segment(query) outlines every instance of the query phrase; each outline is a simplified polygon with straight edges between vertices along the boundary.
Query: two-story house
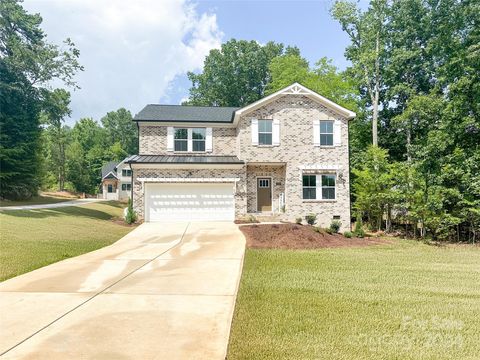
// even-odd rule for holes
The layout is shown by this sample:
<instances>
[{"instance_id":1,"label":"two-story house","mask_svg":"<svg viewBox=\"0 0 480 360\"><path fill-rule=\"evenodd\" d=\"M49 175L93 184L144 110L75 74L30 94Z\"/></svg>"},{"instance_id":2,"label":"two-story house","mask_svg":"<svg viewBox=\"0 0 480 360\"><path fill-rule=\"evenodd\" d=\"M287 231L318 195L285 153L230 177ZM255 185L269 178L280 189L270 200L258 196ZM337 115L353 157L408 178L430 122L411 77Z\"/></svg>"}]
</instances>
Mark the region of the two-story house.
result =
<instances>
[{"instance_id":1,"label":"two-story house","mask_svg":"<svg viewBox=\"0 0 480 360\"><path fill-rule=\"evenodd\" d=\"M110 200L117 200L124 201L131 197L132 169L131 171L130 165L125 162L128 158L126 158L120 162L116 161L112 161L107 163L102 167L101 172L102 177L99 198Z\"/></svg>"},{"instance_id":2,"label":"two-story house","mask_svg":"<svg viewBox=\"0 0 480 360\"><path fill-rule=\"evenodd\" d=\"M278 217L290 220L312 213L317 214L319 226L328 226L333 219L340 219L343 231L350 228L349 161L348 123L356 114L346 109L299 84L296 83L243 108L166 105L148 105L135 116L139 131L139 155L134 155L127 160L133 171L133 203L139 217L145 221L198 221L220 220L230 221L252 214L274 214Z\"/></svg>"}]
</instances>

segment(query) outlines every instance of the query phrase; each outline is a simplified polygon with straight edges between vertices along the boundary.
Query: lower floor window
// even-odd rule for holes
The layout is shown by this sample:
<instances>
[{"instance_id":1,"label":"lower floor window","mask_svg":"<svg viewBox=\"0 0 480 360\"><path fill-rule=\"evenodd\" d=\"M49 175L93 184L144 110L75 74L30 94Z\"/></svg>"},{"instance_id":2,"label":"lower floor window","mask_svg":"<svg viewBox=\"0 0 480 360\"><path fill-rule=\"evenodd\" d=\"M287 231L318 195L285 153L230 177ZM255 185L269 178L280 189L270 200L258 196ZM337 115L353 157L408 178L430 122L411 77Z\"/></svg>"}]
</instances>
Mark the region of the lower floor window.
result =
<instances>
[{"instance_id":1,"label":"lower floor window","mask_svg":"<svg viewBox=\"0 0 480 360\"><path fill-rule=\"evenodd\" d=\"M131 190L131 184L127 183L126 184L122 184L122 191L127 191Z\"/></svg>"},{"instance_id":2,"label":"lower floor window","mask_svg":"<svg viewBox=\"0 0 480 360\"><path fill-rule=\"evenodd\" d=\"M303 175L302 179L303 191L303 199L312 199L323 200L321 199L334 200L336 197L336 188L335 184L336 176L328 174L320 174L316 175Z\"/></svg>"},{"instance_id":3,"label":"lower floor window","mask_svg":"<svg viewBox=\"0 0 480 360\"><path fill-rule=\"evenodd\" d=\"M113 186L112 184L108 184L107 189L108 193L112 193L114 192L113 190Z\"/></svg>"}]
</instances>

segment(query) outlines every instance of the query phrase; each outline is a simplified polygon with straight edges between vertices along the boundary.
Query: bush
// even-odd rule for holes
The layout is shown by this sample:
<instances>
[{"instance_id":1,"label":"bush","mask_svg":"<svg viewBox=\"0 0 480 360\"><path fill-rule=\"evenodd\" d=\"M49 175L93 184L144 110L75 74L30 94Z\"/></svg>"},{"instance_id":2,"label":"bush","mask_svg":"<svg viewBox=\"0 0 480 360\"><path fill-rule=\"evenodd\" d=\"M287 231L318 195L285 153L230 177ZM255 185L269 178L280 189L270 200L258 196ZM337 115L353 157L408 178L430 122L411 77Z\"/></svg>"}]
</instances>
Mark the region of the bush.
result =
<instances>
[{"instance_id":1,"label":"bush","mask_svg":"<svg viewBox=\"0 0 480 360\"><path fill-rule=\"evenodd\" d=\"M313 230L318 233L321 233L322 232L322 228L318 227L313 227Z\"/></svg>"},{"instance_id":2,"label":"bush","mask_svg":"<svg viewBox=\"0 0 480 360\"><path fill-rule=\"evenodd\" d=\"M335 232L330 228L323 228L323 230L324 232L329 234L333 234Z\"/></svg>"},{"instance_id":3,"label":"bush","mask_svg":"<svg viewBox=\"0 0 480 360\"><path fill-rule=\"evenodd\" d=\"M305 215L305 219L308 224L313 226L316 222L317 218L317 215L313 213L312 213Z\"/></svg>"},{"instance_id":4,"label":"bush","mask_svg":"<svg viewBox=\"0 0 480 360\"><path fill-rule=\"evenodd\" d=\"M347 231L343 233L343 236L347 238L351 238L353 237L353 233L351 231Z\"/></svg>"},{"instance_id":5,"label":"bush","mask_svg":"<svg viewBox=\"0 0 480 360\"><path fill-rule=\"evenodd\" d=\"M252 223L256 223L258 222L255 216L251 214L250 214L247 220L248 222Z\"/></svg>"},{"instance_id":6,"label":"bush","mask_svg":"<svg viewBox=\"0 0 480 360\"><path fill-rule=\"evenodd\" d=\"M365 235L365 233L363 229L362 215L361 212L358 212L356 217L356 221L354 230L354 234L358 237L363 238Z\"/></svg>"},{"instance_id":7,"label":"bush","mask_svg":"<svg viewBox=\"0 0 480 360\"><path fill-rule=\"evenodd\" d=\"M338 220L333 220L330 225L330 231L331 229L333 233L338 233L340 229L341 225L341 222Z\"/></svg>"},{"instance_id":8,"label":"bush","mask_svg":"<svg viewBox=\"0 0 480 360\"><path fill-rule=\"evenodd\" d=\"M302 218L301 217L297 217L295 221L297 225L298 224L301 225L302 223Z\"/></svg>"},{"instance_id":9,"label":"bush","mask_svg":"<svg viewBox=\"0 0 480 360\"><path fill-rule=\"evenodd\" d=\"M125 221L127 224L131 224L135 222L137 219L137 215L133 208L132 200L129 197L127 210L125 216Z\"/></svg>"}]
</instances>

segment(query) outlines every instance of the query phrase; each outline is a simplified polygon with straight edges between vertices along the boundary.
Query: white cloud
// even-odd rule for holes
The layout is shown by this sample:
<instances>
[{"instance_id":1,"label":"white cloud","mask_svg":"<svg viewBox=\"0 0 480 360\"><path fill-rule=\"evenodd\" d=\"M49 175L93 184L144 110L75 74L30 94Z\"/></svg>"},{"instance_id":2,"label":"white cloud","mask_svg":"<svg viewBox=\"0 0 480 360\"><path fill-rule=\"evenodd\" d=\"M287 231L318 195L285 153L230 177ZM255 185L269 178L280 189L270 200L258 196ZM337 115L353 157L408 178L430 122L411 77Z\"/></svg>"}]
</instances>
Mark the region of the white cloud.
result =
<instances>
[{"instance_id":1,"label":"white cloud","mask_svg":"<svg viewBox=\"0 0 480 360\"><path fill-rule=\"evenodd\" d=\"M198 13L194 3L180 0L118 0L114 1L80 0L45 0L41 1L27 0L23 6L30 12L39 12L44 20L42 26L51 42L58 43L69 36L80 50L80 62L86 69L76 77L81 89L72 93L73 120L90 115L97 120L107 112L124 106L136 114L146 103L156 103L162 98L168 98L171 83L178 75L200 69L209 50L220 46L223 35L217 25L216 15L212 13Z\"/></svg>"}]
</instances>

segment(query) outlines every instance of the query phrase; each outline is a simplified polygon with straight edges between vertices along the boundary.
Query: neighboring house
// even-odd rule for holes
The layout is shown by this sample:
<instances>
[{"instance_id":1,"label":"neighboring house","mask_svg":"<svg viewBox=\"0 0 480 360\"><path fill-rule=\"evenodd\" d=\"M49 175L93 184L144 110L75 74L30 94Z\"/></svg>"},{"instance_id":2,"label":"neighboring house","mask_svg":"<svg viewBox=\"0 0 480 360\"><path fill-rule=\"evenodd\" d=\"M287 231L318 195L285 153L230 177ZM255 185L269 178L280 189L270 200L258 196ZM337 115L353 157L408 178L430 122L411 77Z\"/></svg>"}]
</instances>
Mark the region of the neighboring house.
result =
<instances>
[{"instance_id":1,"label":"neighboring house","mask_svg":"<svg viewBox=\"0 0 480 360\"><path fill-rule=\"evenodd\" d=\"M342 221L342 230L350 229L349 154L348 123L356 114L296 83L243 108L166 105L148 105L135 116L139 129L139 155L134 155L125 161L133 168L133 205L140 219L147 221L232 220L253 214L272 215L276 218L292 220L310 213L318 214L318 225L327 227L334 218Z\"/></svg>"},{"instance_id":2,"label":"neighboring house","mask_svg":"<svg viewBox=\"0 0 480 360\"><path fill-rule=\"evenodd\" d=\"M116 161L109 162L102 167L101 193L98 197L109 200L126 200L131 197L132 171L129 164L124 161L128 159L128 157L120 162Z\"/></svg>"}]
</instances>

